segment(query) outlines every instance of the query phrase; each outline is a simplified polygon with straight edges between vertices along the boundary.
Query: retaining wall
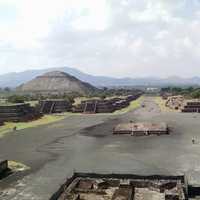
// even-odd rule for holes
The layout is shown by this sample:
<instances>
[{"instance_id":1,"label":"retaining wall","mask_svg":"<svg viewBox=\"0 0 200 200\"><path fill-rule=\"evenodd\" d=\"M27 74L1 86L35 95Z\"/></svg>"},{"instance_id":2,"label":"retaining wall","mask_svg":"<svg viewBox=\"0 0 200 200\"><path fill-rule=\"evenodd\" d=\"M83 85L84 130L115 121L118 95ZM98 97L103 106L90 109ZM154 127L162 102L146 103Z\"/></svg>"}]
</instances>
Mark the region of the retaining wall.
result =
<instances>
[{"instance_id":1,"label":"retaining wall","mask_svg":"<svg viewBox=\"0 0 200 200\"><path fill-rule=\"evenodd\" d=\"M39 118L41 116L37 110L36 108L30 106L30 104L17 104L13 105L6 105L0 106L0 121L3 122L10 122L8 121L15 122L19 122L28 121Z\"/></svg>"},{"instance_id":2,"label":"retaining wall","mask_svg":"<svg viewBox=\"0 0 200 200\"><path fill-rule=\"evenodd\" d=\"M71 111L71 109L72 105L65 100L43 100L39 102L39 108L40 112L45 114L58 113L66 112Z\"/></svg>"}]
</instances>

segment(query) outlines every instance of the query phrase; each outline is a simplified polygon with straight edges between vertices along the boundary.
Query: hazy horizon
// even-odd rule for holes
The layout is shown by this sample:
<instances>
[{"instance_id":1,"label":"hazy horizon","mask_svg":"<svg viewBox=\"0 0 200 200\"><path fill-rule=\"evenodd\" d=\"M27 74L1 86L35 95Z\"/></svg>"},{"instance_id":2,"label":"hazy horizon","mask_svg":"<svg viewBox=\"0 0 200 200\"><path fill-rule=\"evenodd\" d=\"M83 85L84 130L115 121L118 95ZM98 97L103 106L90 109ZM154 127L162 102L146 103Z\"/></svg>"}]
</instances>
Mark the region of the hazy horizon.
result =
<instances>
[{"instance_id":1,"label":"hazy horizon","mask_svg":"<svg viewBox=\"0 0 200 200\"><path fill-rule=\"evenodd\" d=\"M131 76L133 75L125 76L115 76L104 74L93 74L83 71L85 70L78 69L74 67L62 66L64 67L56 67L42 68L40 69L36 68L24 70L15 71L11 72L0 73L0 77L2 75L4 75L12 73L21 73L29 71L41 70L56 71L63 71L59 69L64 68L65 68L65 67L77 70L82 73L94 76L100 76L114 78L133 78L131 79L137 78L135 79L140 78L153 78L157 79L174 78L183 78L187 79L196 77L200 78L200 75L194 76L184 76L178 75L162 76L152 76L148 75L144 76L140 75L142 76ZM67 73L66 71L65 73Z\"/></svg>"},{"instance_id":2,"label":"hazy horizon","mask_svg":"<svg viewBox=\"0 0 200 200\"><path fill-rule=\"evenodd\" d=\"M142 76L115 76L104 74L92 74L84 71L80 69L78 69L74 67L68 67L66 66L62 67L53 67L45 68L37 69L39 68L32 69L22 70L10 72L0 73L0 77L2 74L2 76L7 74L14 73L21 73L29 71L40 70L41 70L58 71L56 70L60 71L62 71L58 69L66 67L69 68L71 68L77 70L82 73L95 76L101 76L113 78L133 78L131 79L138 78L148 78L161 79L170 78L174 78L178 77L179 78L185 78L187 79L196 77L200 77L200 75L198 76L199 75L193 76L184 76L178 75L162 76L153 76L149 75L148 77L148 75L144 76L140 75Z\"/></svg>"},{"instance_id":3,"label":"hazy horizon","mask_svg":"<svg viewBox=\"0 0 200 200\"><path fill-rule=\"evenodd\" d=\"M128 0L103 0L99 1L95 0L61 0L57 1L37 0L0 0L0 58L0 74L45 68L67 66L72 67L88 74L115 77L158 77L165 78L171 76L189 77L200 76L200 44L199 40L200 30L200 1L196 0L138 0L134 1Z\"/></svg>"}]
</instances>

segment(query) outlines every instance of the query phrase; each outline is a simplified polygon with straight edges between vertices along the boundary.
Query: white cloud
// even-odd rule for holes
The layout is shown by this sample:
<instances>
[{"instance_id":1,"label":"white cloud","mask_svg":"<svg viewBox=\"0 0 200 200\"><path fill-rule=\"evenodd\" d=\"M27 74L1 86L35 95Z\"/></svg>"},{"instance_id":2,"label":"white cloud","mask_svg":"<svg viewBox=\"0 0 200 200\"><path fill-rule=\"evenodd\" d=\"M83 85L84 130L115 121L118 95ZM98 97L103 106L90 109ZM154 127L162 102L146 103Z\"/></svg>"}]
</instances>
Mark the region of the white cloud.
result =
<instances>
[{"instance_id":1,"label":"white cloud","mask_svg":"<svg viewBox=\"0 0 200 200\"><path fill-rule=\"evenodd\" d=\"M200 63L200 44L199 40L200 30L200 2L196 0L125 0L121 1L111 0L59 0L55 1L39 0L0 0L0 9L10 11L2 16L0 11L0 45L0 73L18 70L24 70L32 68L64 66L73 66L90 73L118 76L142 76L151 75L166 76L176 74L180 74L180 69L183 73L182 76L188 76L200 74L199 61Z\"/></svg>"}]
</instances>

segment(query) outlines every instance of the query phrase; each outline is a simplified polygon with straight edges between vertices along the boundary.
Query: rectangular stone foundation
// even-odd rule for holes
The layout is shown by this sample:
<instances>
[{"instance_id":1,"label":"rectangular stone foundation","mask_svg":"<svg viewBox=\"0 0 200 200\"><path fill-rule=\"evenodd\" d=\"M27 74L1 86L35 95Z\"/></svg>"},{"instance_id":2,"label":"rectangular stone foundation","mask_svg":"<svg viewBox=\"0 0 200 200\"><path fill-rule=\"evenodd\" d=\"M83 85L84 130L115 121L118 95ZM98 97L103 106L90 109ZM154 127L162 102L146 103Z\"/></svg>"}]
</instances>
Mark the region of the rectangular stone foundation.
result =
<instances>
[{"instance_id":1,"label":"rectangular stone foundation","mask_svg":"<svg viewBox=\"0 0 200 200\"><path fill-rule=\"evenodd\" d=\"M129 134L133 136L140 136L155 135L159 135L168 134L169 132L167 124L163 123L133 123L129 122L131 123L125 123L119 124L113 128L113 134Z\"/></svg>"},{"instance_id":2,"label":"rectangular stone foundation","mask_svg":"<svg viewBox=\"0 0 200 200\"><path fill-rule=\"evenodd\" d=\"M184 176L143 176L127 174L99 174L79 173L75 173L72 177L67 180L60 188L49 200L188 200L186 191L187 185L186 185Z\"/></svg>"}]
</instances>

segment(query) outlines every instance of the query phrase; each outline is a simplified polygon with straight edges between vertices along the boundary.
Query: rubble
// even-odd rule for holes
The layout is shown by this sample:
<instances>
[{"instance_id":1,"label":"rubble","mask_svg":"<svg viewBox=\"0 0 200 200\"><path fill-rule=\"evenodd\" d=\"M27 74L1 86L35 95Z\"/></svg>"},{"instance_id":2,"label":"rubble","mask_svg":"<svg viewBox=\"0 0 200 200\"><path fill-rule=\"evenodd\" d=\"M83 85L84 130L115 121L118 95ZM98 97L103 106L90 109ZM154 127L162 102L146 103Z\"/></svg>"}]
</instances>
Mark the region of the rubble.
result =
<instances>
[{"instance_id":1,"label":"rubble","mask_svg":"<svg viewBox=\"0 0 200 200\"><path fill-rule=\"evenodd\" d=\"M165 105L170 108L176 110L182 109L181 108L183 105L184 101L184 97L180 95L176 96L174 96L168 97L168 98Z\"/></svg>"}]
</instances>

